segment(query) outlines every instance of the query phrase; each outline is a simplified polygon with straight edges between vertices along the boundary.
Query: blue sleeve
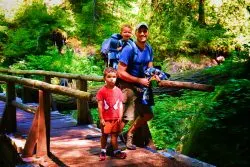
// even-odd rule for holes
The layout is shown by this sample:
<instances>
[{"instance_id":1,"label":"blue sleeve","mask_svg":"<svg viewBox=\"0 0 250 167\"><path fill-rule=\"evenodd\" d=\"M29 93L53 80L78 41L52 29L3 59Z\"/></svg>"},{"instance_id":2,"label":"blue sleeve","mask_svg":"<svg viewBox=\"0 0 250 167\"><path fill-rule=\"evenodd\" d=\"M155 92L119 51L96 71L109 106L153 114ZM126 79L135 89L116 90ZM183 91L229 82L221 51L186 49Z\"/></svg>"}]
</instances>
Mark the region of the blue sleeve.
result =
<instances>
[{"instance_id":1,"label":"blue sleeve","mask_svg":"<svg viewBox=\"0 0 250 167\"><path fill-rule=\"evenodd\" d=\"M151 62L153 62L154 54L153 56L153 52L152 50L151 58Z\"/></svg>"},{"instance_id":2,"label":"blue sleeve","mask_svg":"<svg viewBox=\"0 0 250 167\"><path fill-rule=\"evenodd\" d=\"M133 53L133 49L128 45L126 45L122 50L120 54L119 61L120 62L124 63L124 64L128 65L130 59Z\"/></svg>"},{"instance_id":3,"label":"blue sleeve","mask_svg":"<svg viewBox=\"0 0 250 167\"><path fill-rule=\"evenodd\" d=\"M149 48L150 52L149 50L151 56L150 57L150 61L153 62L154 54L152 47L150 45L150 50Z\"/></svg>"}]
</instances>

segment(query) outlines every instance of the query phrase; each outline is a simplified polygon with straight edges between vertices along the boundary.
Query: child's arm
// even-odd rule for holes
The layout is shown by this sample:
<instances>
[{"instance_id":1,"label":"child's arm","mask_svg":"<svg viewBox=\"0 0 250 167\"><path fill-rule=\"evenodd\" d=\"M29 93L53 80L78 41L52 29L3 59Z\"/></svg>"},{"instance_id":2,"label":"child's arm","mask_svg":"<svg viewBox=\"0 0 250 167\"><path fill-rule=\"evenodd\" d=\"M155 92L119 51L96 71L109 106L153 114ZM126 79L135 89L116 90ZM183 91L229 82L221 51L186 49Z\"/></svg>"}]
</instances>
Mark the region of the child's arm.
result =
<instances>
[{"instance_id":1,"label":"child's arm","mask_svg":"<svg viewBox=\"0 0 250 167\"><path fill-rule=\"evenodd\" d=\"M118 46L117 51L119 51L123 48L121 47L119 47Z\"/></svg>"},{"instance_id":2,"label":"child's arm","mask_svg":"<svg viewBox=\"0 0 250 167\"><path fill-rule=\"evenodd\" d=\"M98 110L100 122L100 125L101 123L104 127L105 123L105 120L103 118L102 111L103 107L102 109L103 103L103 101L99 100L98 103Z\"/></svg>"}]
</instances>

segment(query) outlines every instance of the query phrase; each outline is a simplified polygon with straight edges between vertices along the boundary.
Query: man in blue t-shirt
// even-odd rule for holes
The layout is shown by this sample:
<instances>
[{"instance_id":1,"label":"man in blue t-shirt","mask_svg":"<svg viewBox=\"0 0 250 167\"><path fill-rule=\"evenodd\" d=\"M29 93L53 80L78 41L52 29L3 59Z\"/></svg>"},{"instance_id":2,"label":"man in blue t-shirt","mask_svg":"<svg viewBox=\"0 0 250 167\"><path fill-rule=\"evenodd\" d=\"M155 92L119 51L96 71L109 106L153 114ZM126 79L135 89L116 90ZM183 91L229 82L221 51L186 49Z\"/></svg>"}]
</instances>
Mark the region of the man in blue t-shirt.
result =
<instances>
[{"instance_id":1,"label":"man in blue t-shirt","mask_svg":"<svg viewBox=\"0 0 250 167\"><path fill-rule=\"evenodd\" d=\"M150 84L149 80L145 76L144 71L148 68L153 66L153 53L151 47L147 43L148 36L149 34L148 29L148 25L145 23L141 23L136 26L135 35L136 35L135 48L131 47L131 45L126 45L123 49L120 55L118 67L118 75L120 80L118 85L122 90L124 97L124 104L125 104L124 108L125 110L123 119L125 123L129 121L134 120L134 121L128 131L127 136L127 141L126 145L128 149L135 150L136 146L132 144L133 139L133 135L136 129L144 125L153 118L152 106L147 105L143 105L139 99L138 94L139 94L136 88L144 87L148 87Z\"/></svg>"}]
</instances>

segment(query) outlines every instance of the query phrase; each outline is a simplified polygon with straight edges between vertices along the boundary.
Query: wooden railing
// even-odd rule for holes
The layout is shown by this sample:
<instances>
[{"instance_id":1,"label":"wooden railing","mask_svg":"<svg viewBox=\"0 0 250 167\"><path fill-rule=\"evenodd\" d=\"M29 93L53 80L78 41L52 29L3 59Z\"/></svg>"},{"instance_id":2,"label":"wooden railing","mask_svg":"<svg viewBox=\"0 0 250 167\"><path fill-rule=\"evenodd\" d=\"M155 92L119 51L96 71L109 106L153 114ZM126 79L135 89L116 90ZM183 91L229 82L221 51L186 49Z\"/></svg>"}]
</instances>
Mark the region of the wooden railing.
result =
<instances>
[{"instance_id":1,"label":"wooden railing","mask_svg":"<svg viewBox=\"0 0 250 167\"><path fill-rule=\"evenodd\" d=\"M5 101L6 105L4 111L2 120L0 126L0 131L2 132L9 133L16 132L17 128L16 117L16 108L19 108L25 111L35 113L34 119L23 151L23 157L29 157L33 155L34 149L36 149L35 151L37 156L49 155L50 149L50 115L51 97L51 93L64 95L78 98L77 99L77 111L78 109L77 123L78 125L83 124L88 124L92 123L92 118L89 110L88 101L93 97L87 90L87 81L95 81L99 82L103 81L102 77L96 76L79 75L66 73L52 72L48 71L18 70L0 69L0 72L9 74L9 75L4 74L0 74L0 81L6 83L6 96L0 96L0 100ZM39 103L38 108L30 107L22 103L16 102L16 93L15 84L24 85L22 86L40 90L39 91ZM76 80L76 89L74 89L62 86L50 84L52 77L67 78ZM44 76L44 81L35 80L26 78L31 75L40 75ZM24 77L11 76L10 74L21 75L26 76Z\"/></svg>"},{"instance_id":2,"label":"wooden railing","mask_svg":"<svg viewBox=\"0 0 250 167\"><path fill-rule=\"evenodd\" d=\"M29 78L32 75L39 75L44 77L45 82L50 84L51 82L51 78L56 77L76 80L76 89L78 90L87 92L88 87L87 82L87 81L91 81L102 82L104 77L98 76L82 75L78 74L64 73L50 71L36 70L13 70L0 68L0 73L12 74L17 75L21 75L25 78ZM77 98L77 111L78 109L77 122L79 124L85 124L92 123L91 116L89 112L89 106L87 101L80 98ZM29 95L30 87L34 88L33 85L23 84L23 95L22 100L24 103L29 100L25 100L29 97L26 96ZM56 85L53 85L55 89L52 90L55 91L51 93L53 93L66 95L71 96L71 93L67 94L66 94L62 91L60 91L65 89L65 87L60 87Z\"/></svg>"},{"instance_id":3,"label":"wooden railing","mask_svg":"<svg viewBox=\"0 0 250 167\"><path fill-rule=\"evenodd\" d=\"M6 88L7 95L6 97L0 96L0 100L6 101L6 105L0 127L0 131L5 132L11 133L16 131L16 107L17 107L25 111L36 113L23 151L23 157L27 157L32 156L35 150L37 156L49 155L50 149L50 119L51 93L61 94L77 98L77 105L78 115L77 120L78 124L87 124L92 123L91 115L89 111L88 100L92 99L91 98L91 94L87 92L87 81L93 81L102 82L103 78L100 76L93 76L83 75L64 73L45 71L37 70L18 70L0 69L0 73L6 73L10 75L0 74L0 82L4 81L7 85L7 90ZM24 104L16 102L15 99L16 99L15 84L20 84L27 87L35 88L39 90L39 105L37 109L29 107ZM214 86L189 82L185 82L171 81L163 80L165 81L160 81L159 86L162 87L171 87L183 89L190 89L195 90L206 91L210 92L214 90ZM67 87L56 85L51 84L51 77L56 77L63 78L72 79L76 80L76 89L72 89ZM40 75L44 76L44 80L45 82L26 78L31 75ZM11 74L22 75L26 77L11 76Z\"/></svg>"}]
</instances>

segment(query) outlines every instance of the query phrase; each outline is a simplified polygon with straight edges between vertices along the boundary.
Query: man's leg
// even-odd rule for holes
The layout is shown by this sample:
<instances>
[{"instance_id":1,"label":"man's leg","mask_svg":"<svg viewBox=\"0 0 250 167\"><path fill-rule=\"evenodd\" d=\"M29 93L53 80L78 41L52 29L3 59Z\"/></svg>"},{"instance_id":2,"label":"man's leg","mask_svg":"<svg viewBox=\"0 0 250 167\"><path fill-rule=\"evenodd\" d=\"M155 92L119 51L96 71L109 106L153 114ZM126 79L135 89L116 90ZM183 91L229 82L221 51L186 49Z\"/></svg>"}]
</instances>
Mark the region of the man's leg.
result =
<instances>
[{"instance_id":1,"label":"man's leg","mask_svg":"<svg viewBox=\"0 0 250 167\"><path fill-rule=\"evenodd\" d=\"M131 126L127 134L127 142L126 144L127 148L133 150L137 148L135 147L137 146L133 145L133 136L137 128L141 127L147 123L147 121L151 120L153 118L153 114L152 109L150 106L145 106L139 103L137 103L136 106L136 111L137 111L139 115L135 120Z\"/></svg>"},{"instance_id":2,"label":"man's leg","mask_svg":"<svg viewBox=\"0 0 250 167\"><path fill-rule=\"evenodd\" d=\"M121 124L121 131L127 123L134 120L135 116L135 101L136 97L133 90L129 88L124 88L123 90L122 88L123 96L124 112L123 116L123 120ZM120 138L122 142L126 143L127 137L127 131L120 134L119 137Z\"/></svg>"},{"instance_id":3,"label":"man's leg","mask_svg":"<svg viewBox=\"0 0 250 167\"><path fill-rule=\"evenodd\" d=\"M131 134L132 133L133 135L137 128L138 128L146 124L147 122L148 121L152 119L153 118L153 114L151 114L147 113L146 115L145 113L143 117L140 116L139 115L131 126L128 132L128 134Z\"/></svg>"}]
</instances>

